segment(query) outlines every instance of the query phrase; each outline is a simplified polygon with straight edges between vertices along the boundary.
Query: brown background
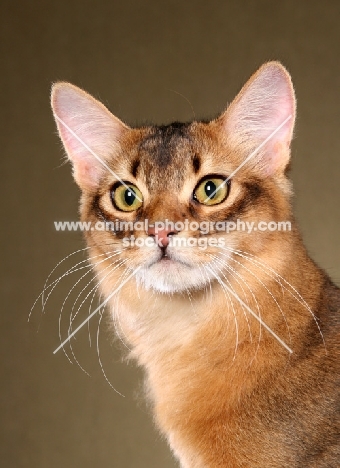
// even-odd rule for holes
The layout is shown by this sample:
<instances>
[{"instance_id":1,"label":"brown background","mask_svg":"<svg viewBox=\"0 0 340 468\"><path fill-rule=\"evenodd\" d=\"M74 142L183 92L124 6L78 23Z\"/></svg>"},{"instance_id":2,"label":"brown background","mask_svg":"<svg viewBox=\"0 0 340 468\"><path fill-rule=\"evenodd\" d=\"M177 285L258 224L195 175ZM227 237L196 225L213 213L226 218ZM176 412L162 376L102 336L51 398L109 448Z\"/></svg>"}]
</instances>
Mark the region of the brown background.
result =
<instances>
[{"instance_id":1,"label":"brown background","mask_svg":"<svg viewBox=\"0 0 340 468\"><path fill-rule=\"evenodd\" d=\"M32 0L28 2L1 1L1 150L2 254L3 276L0 283L3 290L0 343L3 368L1 380L1 467L71 467L164 468L176 466L164 442L153 428L148 409L138 394L141 388L141 373L134 366L120 363L120 350L111 344L111 333L102 326L101 351L107 376L124 398L113 392L101 372L94 344L90 348L84 328L76 340L76 357L91 374L91 379L61 353L54 356L52 352L58 344L58 317L62 301L74 283L73 277L66 277L51 296L46 315L42 317L40 305L34 311L31 323L27 323L29 309L42 288L47 274L63 257L84 245L79 233L55 233L53 220L76 220L78 191L72 180L69 165L61 165L62 151L56 136L49 106L49 90L52 81L64 79L83 87L102 100L122 119L130 124L191 119L192 111L184 96L191 102L197 117L210 117L222 110L253 71L266 60L280 59L292 73L298 99L298 114L296 136L293 146L293 178L296 196L295 211L310 253L331 275L335 281L340 282L339 212L340 118L339 1L331 1L163 1L52 1ZM76 261L70 261L58 270L61 274Z\"/></svg>"}]
</instances>

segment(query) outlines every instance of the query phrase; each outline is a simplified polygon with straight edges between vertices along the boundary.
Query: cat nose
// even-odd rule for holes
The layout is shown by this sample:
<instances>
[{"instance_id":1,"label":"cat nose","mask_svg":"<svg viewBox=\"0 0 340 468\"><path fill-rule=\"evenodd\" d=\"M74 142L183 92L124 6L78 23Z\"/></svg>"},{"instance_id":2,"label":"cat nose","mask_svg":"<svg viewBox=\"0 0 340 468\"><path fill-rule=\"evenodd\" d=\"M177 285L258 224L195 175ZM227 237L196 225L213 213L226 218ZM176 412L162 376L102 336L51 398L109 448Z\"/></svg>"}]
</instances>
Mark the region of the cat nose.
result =
<instances>
[{"instance_id":1,"label":"cat nose","mask_svg":"<svg viewBox=\"0 0 340 468\"><path fill-rule=\"evenodd\" d=\"M170 237L178 233L176 232L178 231L163 229L157 229L157 233L154 226L149 226L147 232L148 236L154 237L157 243L160 247L165 248L169 245Z\"/></svg>"}]
</instances>

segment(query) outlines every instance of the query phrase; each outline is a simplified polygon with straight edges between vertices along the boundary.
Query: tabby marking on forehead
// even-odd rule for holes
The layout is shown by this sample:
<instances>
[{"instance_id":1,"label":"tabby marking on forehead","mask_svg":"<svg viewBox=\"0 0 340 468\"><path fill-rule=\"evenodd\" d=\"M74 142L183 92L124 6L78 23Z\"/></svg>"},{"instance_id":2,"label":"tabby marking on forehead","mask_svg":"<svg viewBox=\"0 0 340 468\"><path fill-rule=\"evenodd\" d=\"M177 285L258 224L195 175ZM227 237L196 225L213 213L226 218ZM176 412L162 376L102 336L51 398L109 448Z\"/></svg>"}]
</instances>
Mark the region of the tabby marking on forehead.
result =
<instances>
[{"instance_id":1,"label":"tabby marking on forehead","mask_svg":"<svg viewBox=\"0 0 340 468\"><path fill-rule=\"evenodd\" d=\"M137 177L138 169L140 165L140 161L141 160L137 159L133 162L131 170L132 175L136 178Z\"/></svg>"},{"instance_id":2,"label":"tabby marking on forehead","mask_svg":"<svg viewBox=\"0 0 340 468\"><path fill-rule=\"evenodd\" d=\"M176 122L168 125L152 127L150 134L140 143L140 148L148 151L152 159L152 163L156 166L158 166L163 169L172 164L174 160L175 153L178 146L182 144L185 139L189 144L190 138L187 131L189 124Z\"/></svg>"}]
</instances>

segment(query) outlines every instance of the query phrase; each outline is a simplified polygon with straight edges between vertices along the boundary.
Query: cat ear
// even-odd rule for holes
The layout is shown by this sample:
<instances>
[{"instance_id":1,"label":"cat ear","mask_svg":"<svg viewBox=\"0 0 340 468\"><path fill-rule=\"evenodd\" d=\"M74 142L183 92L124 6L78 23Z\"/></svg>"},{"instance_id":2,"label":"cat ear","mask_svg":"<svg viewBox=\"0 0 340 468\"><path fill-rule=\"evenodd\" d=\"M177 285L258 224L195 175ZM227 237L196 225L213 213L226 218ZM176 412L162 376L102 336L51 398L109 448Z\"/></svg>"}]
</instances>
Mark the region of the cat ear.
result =
<instances>
[{"instance_id":1,"label":"cat ear","mask_svg":"<svg viewBox=\"0 0 340 468\"><path fill-rule=\"evenodd\" d=\"M296 100L290 76L286 69L279 62L269 62L261 67L249 80L227 110L222 116L222 120L228 143L234 151L240 150L242 155L249 156L254 152L248 163L263 175L273 175L284 172L290 158L290 145L294 127Z\"/></svg>"},{"instance_id":2,"label":"cat ear","mask_svg":"<svg viewBox=\"0 0 340 468\"><path fill-rule=\"evenodd\" d=\"M51 95L51 104L54 116L60 136L67 154L73 165L73 174L76 182L83 189L95 189L98 185L107 168L107 162L115 153L119 147L119 142L122 135L129 128L123 123L111 114L105 106L81 89L69 83L60 82L53 85Z\"/></svg>"}]
</instances>

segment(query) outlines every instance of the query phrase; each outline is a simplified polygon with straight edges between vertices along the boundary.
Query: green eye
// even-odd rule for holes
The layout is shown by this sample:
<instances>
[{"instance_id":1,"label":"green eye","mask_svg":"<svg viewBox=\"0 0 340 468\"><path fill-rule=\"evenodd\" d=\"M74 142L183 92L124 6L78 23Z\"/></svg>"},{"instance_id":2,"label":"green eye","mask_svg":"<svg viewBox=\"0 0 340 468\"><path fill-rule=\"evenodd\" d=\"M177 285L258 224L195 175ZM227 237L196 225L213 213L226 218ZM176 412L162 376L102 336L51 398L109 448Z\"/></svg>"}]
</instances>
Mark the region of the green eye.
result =
<instances>
[{"instance_id":1,"label":"green eye","mask_svg":"<svg viewBox=\"0 0 340 468\"><path fill-rule=\"evenodd\" d=\"M195 189L193 195L195 200L202 204L211 206L218 204L222 202L227 198L229 191L229 180L226 184L224 177L211 175L213 176L208 176L201 180Z\"/></svg>"},{"instance_id":2,"label":"green eye","mask_svg":"<svg viewBox=\"0 0 340 468\"><path fill-rule=\"evenodd\" d=\"M129 183L117 183L111 191L111 199L113 204L118 210L128 212L135 211L141 206L143 201L142 194L138 188L134 185Z\"/></svg>"}]
</instances>

